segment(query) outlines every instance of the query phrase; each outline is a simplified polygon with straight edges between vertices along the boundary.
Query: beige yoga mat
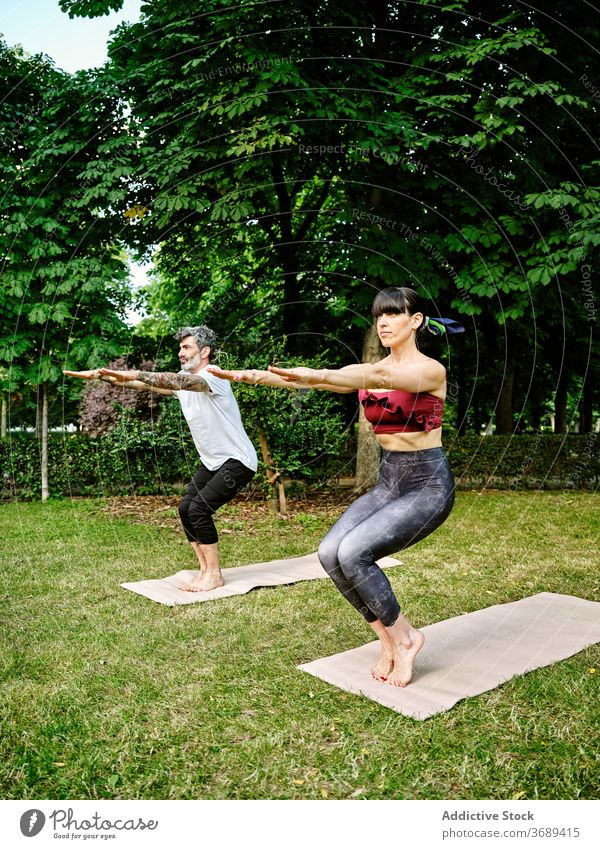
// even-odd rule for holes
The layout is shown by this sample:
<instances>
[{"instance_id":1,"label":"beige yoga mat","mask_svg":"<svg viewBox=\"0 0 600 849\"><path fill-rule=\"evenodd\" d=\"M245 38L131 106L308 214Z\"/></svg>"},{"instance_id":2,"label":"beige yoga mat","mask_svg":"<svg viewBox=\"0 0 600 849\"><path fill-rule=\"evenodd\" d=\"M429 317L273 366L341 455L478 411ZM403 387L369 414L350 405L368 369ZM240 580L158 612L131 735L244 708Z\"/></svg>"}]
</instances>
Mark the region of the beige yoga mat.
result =
<instances>
[{"instance_id":1,"label":"beige yoga mat","mask_svg":"<svg viewBox=\"0 0 600 849\"><path fill-rule=\"evenodd\" d=\"M442 621L423 628L425 643L416 660L413 680L405 689L374 680L369 673L379 656L379 641L374 641L358 648L301 665L297 667L344 690L365 696L402 714L421 720L450 709L461 700L490 690L514 677L569 657L600 640L600 603L565 595L544 592L515 602L497 605Z\"/></svg>"},{"instance_id":2,"label":"beige yoga mat","mask_svg":"<svg viewBox=\"0 0 600 849\"><path fill-rule=\"evenodd\" d=\"M320 563L316 552L301 556L223 569L224 586L205 592L191 592L178 589L178 585L188 583L198 574L194 570L184 570L166 578L121 584L122 587L144 596L152 600L168 606L197 603L246 593L254 588L284 585L302 581L328 578L327 574ZM386 556L377 562L384 568L399 565L402 561Z\"/></svg>"}]
</instances>

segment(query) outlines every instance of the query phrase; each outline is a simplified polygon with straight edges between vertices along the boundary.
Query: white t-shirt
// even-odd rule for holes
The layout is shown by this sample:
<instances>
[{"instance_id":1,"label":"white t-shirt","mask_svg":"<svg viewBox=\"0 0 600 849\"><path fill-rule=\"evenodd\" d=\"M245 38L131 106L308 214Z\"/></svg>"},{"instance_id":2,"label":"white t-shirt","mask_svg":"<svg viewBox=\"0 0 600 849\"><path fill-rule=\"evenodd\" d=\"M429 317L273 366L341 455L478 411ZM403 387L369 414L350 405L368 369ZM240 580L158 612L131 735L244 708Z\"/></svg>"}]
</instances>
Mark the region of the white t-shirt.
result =
<instances>
[{"instance_id":1,"label":"white t-shirt","mask_svg":"<svg viewBox=\"0 0 600 849\"><path fill-rule=\"evenodd\" d=\"M214 471L229 459L236 459L255 472L258 464L256 451L244 429L239 409L229 381L217 377L202 369L199 373L210 387L210 392L199 392L184 390L175 390L180 403L202 463L207 469Z\"/></svg>"}]
</instances>

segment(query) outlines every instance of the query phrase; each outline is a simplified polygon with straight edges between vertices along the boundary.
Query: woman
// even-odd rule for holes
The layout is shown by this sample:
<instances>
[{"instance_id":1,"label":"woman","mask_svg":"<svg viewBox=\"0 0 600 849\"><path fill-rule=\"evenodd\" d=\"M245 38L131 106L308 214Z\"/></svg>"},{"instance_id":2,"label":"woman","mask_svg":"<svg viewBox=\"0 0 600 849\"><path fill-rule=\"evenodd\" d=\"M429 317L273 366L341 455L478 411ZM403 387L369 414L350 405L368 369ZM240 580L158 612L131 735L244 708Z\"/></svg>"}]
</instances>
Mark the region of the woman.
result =
<instances>
[{"instance_id":1,"label":"woman","mask_svg":"<svg viewBox=\"0 0 600 849\"><path fill-rule=\"evenodd\" d=\"M320 561L342 594L367 621L381 642L381 655L371 674L378 680L404 688L411 680L414 661L424 642L424 636L402 614L387 577L375 561L409 546L428 536L448 517L454 502L454 480L441 445L443 403L446 392L446 372L443 364L420 353L416 337L428 328L437 335L446 329L450 332L460 332L465 329L448 319L430 319L425 316L418 293L408 288L389 288L378 293L371 308L382 345L390 350L388 356L376 363L351 365L340 369L280 368L271 366L268 371L223 371L209 367L214 374L232 380L265 385L307 387L340 392L359 390L359 400L383 450L380 479L375 487L352 503L323 539L318 552Z\"/></svg>"}]
</instances>

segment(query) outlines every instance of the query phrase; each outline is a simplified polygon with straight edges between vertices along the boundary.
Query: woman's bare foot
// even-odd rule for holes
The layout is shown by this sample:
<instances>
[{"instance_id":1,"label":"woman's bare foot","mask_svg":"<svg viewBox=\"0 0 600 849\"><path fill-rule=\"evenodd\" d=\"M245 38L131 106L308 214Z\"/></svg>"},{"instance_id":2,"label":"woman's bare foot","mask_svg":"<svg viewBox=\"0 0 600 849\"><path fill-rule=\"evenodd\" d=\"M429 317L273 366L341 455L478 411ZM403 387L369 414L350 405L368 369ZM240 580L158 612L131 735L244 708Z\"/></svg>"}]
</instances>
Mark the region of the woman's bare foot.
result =
<instances>
[{"instance_id":1,"label":"woman's bare foot","mask_svg":"<svg viewBox=\"0 0 600 849\"><path fill-rule=\"evenodd\" d=\"M379 638L381 646L381 652L379 660L372 668L371 673L373 678L380 681L385 682L393 667L392 643L385 627L379 619L374 622L369 624Z\"/></svg>"},{"instance_id":2,"label":"woman's bare foot","mask_svg":"<svg viewBox=\"0 0 600 849\"><path fill-rule=\"evenodd\" d=\"M393 668L387 678L387 683L397 686L404 687L411 681L414 663L416 656L423 646L425 639L424 634L413 627L401 614L394 625L386 629L390 638L392 645Z\"/></svg>"},{"instance_id":3,"label":"woman's bare foot","mask_svg":"<svg viewBox=\"0 0 600 849\"><path fill-rule=\"evenodd\" d=\"M410 629L411 643L409 648L401 646L394 650L393 663L393 667L392 671L388 677L387 683L402 687L407 686L410 682L412 677L414 660L424 644L425 639L423 633L415 629Z\"/></svg>"},{"instance_id":4,"label":"woman's bare foot","mask_svg":"<svg viewBox=\"0 0 600 849\"><path fill-rule=\"evenodd\" d=\"M388 680L388 677L392 671L393 667L393 658L390 650L382 644L381 647L381 654L379 660L371 669L371 674L374 679L384 682Z\"/></svg>"}]
</instances>

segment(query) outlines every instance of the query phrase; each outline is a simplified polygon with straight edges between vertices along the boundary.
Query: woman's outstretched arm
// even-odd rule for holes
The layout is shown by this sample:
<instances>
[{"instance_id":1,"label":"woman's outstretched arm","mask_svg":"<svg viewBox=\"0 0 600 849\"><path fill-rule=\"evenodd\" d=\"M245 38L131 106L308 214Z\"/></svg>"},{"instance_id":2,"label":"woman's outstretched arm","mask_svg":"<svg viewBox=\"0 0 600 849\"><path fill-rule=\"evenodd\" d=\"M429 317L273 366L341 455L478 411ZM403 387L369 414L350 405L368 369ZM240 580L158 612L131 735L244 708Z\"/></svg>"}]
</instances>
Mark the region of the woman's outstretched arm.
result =
<instances>
[{"instance_id":1,"label":"woman's outstretched arm","mask_svg":"<svg viewBox=\"0 0 600 849\"><path fill-rule=\"evenodd\" d=\"M395 390L402 390L414 393L432 391L441 387L445 382L446 370L442 364L432 359L426 359L395 365L387 358L376 363L357 364L339 369L319 369L301 368L284 369L274 366L269 366L269 372L295 385L328 387L333 385L350 389Z\"/></svg>"}]
</instances>

